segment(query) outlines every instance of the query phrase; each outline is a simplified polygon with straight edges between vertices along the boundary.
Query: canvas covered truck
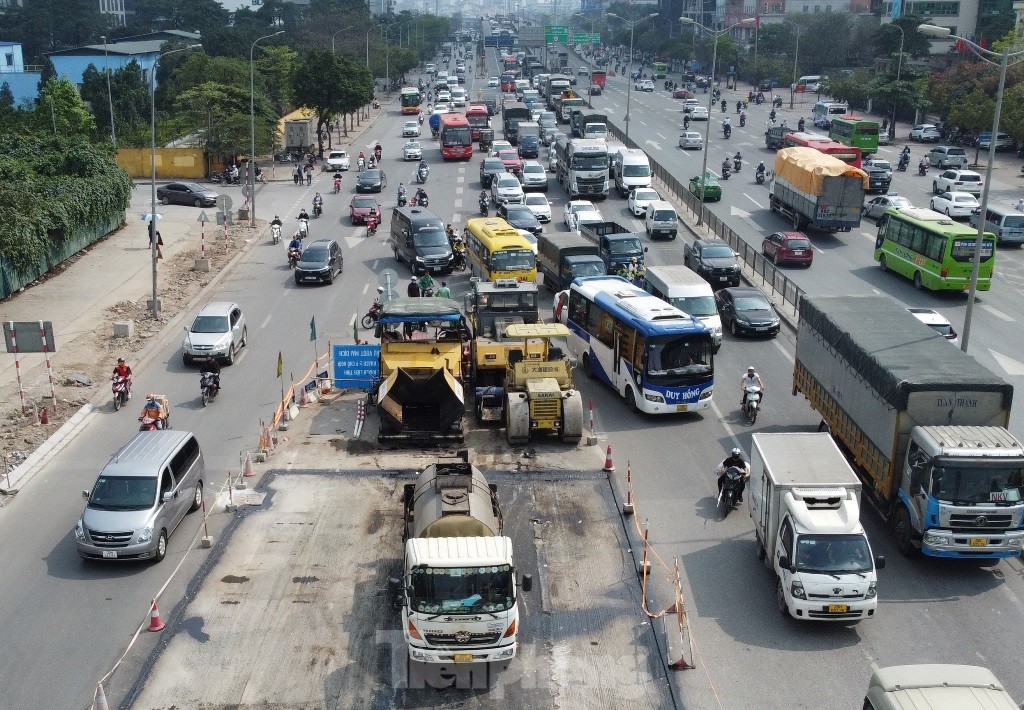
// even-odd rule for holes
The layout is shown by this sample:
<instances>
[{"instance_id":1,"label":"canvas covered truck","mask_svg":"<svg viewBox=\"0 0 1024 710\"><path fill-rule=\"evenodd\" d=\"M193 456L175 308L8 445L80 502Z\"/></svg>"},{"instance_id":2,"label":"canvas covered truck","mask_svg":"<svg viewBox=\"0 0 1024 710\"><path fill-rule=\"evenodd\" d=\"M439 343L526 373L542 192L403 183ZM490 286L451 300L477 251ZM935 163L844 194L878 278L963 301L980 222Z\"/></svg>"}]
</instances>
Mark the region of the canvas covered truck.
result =
<instances>
[{"instance_id":1,"label":"canvas covered truck","mask_svg":"<svg viewBox=\"0 0 1024 710\"><path fill-rule=\"evenodd\" d=\"M1024 446L1007 430L1014 388L920 321L894 300L885 296L804 296L801 302L792 394L803 393L864 483L864 493L892 524L898 549L908 555L917 550L935 557L990 559L1019 556L1024 535Z\"/></svg>"},{"instance_id":2,"label":"canvas covered truck","mask_svg":"<svg viewBox=\"0 0 1024 710\"><path fill-rule=\"evenodd\" d=\"M518 592L532 590L532 577L524 574L519 584L513 558L512 540L503 534L503 522L496 486L489 484L481 471L469 463L468 451L462 450L455 458L446 458L426 467L418 476L416 483L403 486L403 530L404 558L401 578L390 578L389 585L401 606L402 627L410 659L421 663L444 664L483 663L511 660L516 654L519 625Z\"/></svg>"},{"instance_id":3,"label":"canvas covered truck","mask_svg":"<svg viewBox=\"0 0 1024 710\"><path fill-rule=\"evenodd\" d=\"M311 117L304 118L289 119L285 121L283 138L285 151L292 151L303 152L316 143L316 120Z\"/></svg>"},{"instance_id":4,"label":"canvas covered truck","mask_svg":"<svg viewBox=\"0 0 1024 710\"><path fill-rule=\"evenodd\" d=\"M618 273L622 267L627 267L635 260L638 265L643 267L647 248L642 245L641 234L633 232L628 226L609 221L590 224L586 224L581 227L580 235L599 247L599 255L605 264L607 274L613 275Z\"/></svg>"},{"instance_id":5,"label":"canvas covered truck","mask_svg":"<svg viewBox=\"0 0 1024 710\"><path fill-rule=\"evenodd\" d=\"M865 193L870 186L867 173L836 158L811 148L794 147L780 150L776 156L773 175L769 184L769 197L770 209L789 218L797 231L811 228L823 231L848 231L859 226Z\"/></svg>"},{"instance_id":6,"label":"canvas covered truck","mask_svg":"<svg viewBox=\"0 0 1024 710\"><path fill-rule=\"evenodd\" d=\"M592 241L572 232L548 232L538 237L538 248L537 263L539 272L543 274L544 285L551 291L566 289L573 280L580 277L607 275L607 268L600 254L600 247Z\"/></svg>"},{"instance_id":7,"label":"canvas covered truck","mask_svg":"<svg viewBox=\"0 0 1024 710\"><path fill-rule=\"evenodd\" d=\"M825 433L770 433L753 435L747 499L758 545L758 555L776 575L775 602L781 614L800 620L858 621L873 616L877 607L876 568L884 567L884 557L874 558L863 527L859 521L861 483L831 437Z\"/></svg>"},{"instance_id":8,"label":"canvas covered truck","mask_svg":"<svg viewBox=\"0 0 1024 710\"><path fill-rule=\"evenodd\" d=\"M380 362L380 382L374 397L380 421L378 441L382 443L439 444L464 442L463 418L465 411L464 383L469 373L468 351L469 331L457 302L444 298L398 298L383 304L376 328L381 343Z\"/></svg>"}]
</instances>

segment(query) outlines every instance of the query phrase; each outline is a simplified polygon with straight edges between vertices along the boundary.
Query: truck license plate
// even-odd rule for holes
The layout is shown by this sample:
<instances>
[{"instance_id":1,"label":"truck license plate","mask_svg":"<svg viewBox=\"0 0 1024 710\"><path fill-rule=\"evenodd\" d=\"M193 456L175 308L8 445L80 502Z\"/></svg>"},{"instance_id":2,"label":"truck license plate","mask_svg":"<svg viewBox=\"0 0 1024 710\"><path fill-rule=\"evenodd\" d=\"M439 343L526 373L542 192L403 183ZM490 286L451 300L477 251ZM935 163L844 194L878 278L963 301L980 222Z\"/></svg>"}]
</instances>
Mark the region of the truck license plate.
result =
<instances>
[{"instance_id":1,"label":"truck license plate","mask_svg":"<svg viewBox=\"0 0 1024 710\"><path fill-rule=\"evenodd\" d=\"M469 663L473 661L473 654L469 653L456 653L453 657L455 663Z\"/></svg>"},{"instance_id":2,"label":"truck license plate","mask_svg":"<svg viewBox=\"0 0 1024 710\"><path fill-rule=\"evenodd\" d=\"M847 613L849 608L847 604L829 604L828 607L828 613Z\"/></svg>"},{"instance_id":3,"label":"truck license plate","mask_svg":"<svg viewBox=\"0 0 1024 710\"><path fill-rule=\"evenodd\" d=\"M536 429L553 429L554 421L538 421L536 425Z\"/></svg>"},{"instance_id":4,"label":"truck license plate","mask_svg":"<svg viewBox=\"0 0 1024 710\"><path fill-rule=\"evenodd\" d=\"M987 546L988 542L987 538L970 538L970 546L975 547L983 547Z\"/></svg>"},{"instance_id":5,"label":"truck license plate","mask_svg":"<svg viewBox=\"0 0 1024 710\"><path fill-rule=\"evenodd\" d=\"M677 411L682 412L688 411L688 405L684 404L680 404L678 405L677 406Z\"/></svg>"},{"instance_id":6,"label":"truck license plate","mask_svg":"<svg viewBox=\"0 0 1024 710\"><path fill-rule=\"evenodd\" d=\"M110 559L117 559L117 551L103 551L102 554L103 558Z\"/></svg>"}]
</instances>

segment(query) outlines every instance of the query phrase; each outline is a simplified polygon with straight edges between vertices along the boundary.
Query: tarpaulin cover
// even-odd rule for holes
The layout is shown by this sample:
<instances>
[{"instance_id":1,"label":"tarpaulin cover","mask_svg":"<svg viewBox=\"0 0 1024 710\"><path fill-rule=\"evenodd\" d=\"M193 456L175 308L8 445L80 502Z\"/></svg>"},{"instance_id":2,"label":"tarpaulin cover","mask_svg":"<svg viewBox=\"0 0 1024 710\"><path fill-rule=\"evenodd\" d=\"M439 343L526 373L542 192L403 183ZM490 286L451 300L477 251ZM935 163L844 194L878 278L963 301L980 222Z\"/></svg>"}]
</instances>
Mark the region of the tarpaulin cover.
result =
<instances>
[{"instance_id":1,"label":"tarpaulin cover","mask_svg":"<svg viewBox=\"0 0 1024 710\"><path fill-rule=\"evenodd\" d=\"M384 304L378 321L383 324L406 323L415 323L435 321L440 321L458 323L462 318L459 303L451 299L436 297L421 297L417 298L399 298Z\"/></svg>"},{"instance_id":2,"label":"tarpaulin cover","mask_svg":"<svg viewBox=\"0 0 1024 710\"><path fill-rule=\"evenodd\" d=\"M985 368L972 357L949 343L946 339L908 313L904 306L887 296L805 296L800 301L800 319L808 325L846 360L891 406L901 411L905 409L911 393L925 391L948 391L954 382L959 391L1002 392L1005 409L1010 409L1013 387Z\"/></svg>"},{"instance_id":3,"label":"tarpaulin cover","mask_svg":"<svg viewBox=\"0 0 1024 710\"><path fill-rule=\"evenodd\" d=\"M865 191L869 188L869 177L865 171L851 166L843 161L812 148L794 147L779 150L776 156L774 172L801 191L814 195L821 195L827 177L861 177Z\"/></svg>"}]
</instances>

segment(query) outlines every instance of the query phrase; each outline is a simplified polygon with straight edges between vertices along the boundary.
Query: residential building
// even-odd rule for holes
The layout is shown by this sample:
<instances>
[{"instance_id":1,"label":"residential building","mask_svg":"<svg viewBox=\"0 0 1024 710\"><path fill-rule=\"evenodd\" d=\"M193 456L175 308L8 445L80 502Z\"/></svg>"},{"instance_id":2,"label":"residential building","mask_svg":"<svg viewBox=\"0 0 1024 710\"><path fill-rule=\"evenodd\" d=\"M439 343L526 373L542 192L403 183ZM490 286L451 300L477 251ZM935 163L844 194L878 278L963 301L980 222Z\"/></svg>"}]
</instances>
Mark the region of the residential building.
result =
<instances>
[{"instance_id":1,"label":"residential building","mask_svg":"<svg viewBox=\"0 0 1024 710\"><path fill-rule=\"evenodd\" d=\"M121 26L126 25L126 19L125 0L99 0L99 7L100 13L111 17L116 25Z\"/></svg>"}]
</instances>

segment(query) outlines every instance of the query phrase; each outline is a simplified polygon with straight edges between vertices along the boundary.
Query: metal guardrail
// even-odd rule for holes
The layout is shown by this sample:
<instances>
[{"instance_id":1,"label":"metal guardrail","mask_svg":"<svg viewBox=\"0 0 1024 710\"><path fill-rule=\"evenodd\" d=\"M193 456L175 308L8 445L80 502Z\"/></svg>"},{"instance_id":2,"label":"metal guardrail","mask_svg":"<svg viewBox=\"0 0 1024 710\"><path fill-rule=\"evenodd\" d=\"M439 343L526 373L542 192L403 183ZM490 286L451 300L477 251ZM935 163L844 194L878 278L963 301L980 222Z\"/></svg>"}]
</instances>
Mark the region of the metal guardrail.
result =
<instances>
[{"instance_id":1,"label":"metal guardrail","mask_svg":"<svg viewBox=\"0 0 1024 710\"><path fill-rule=\"evenodd\" d=\"M760 277L762 286L771 290L774 295L782 300L784 304L792 308L792 315L797 317L800 301L803 296L803 291L779 269L760 253L760 245L751 245L715 215L704 204L703 209L703 223L711 233L725 241L738 253L740 258L754 277ZM661 182L677 202L685 206L695 219L702 208L700 200L690 192L686 184L677 179L667 168L648 155L654 177ZM609 132L628 148L641 148L636 142L629 138L615 125L609 125Z\"/></svg>"}]
</instances>

